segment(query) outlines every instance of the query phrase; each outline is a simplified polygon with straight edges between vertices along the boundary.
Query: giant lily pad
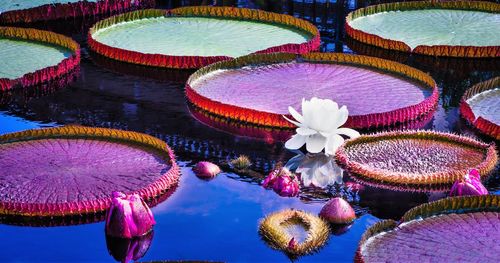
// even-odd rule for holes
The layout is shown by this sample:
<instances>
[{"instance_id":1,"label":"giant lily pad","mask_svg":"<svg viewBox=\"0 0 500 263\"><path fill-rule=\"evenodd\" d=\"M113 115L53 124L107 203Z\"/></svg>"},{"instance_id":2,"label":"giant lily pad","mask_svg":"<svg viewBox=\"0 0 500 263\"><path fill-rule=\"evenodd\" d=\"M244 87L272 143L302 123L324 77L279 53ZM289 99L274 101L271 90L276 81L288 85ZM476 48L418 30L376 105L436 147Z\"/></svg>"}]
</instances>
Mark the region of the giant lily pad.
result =
<instances>
[{"instance_id":1,"label":"giant lily pad","mask_svg":"<svg viewBox=\"0 0 500 263\"><path fill-rule=\"evenodd\" d=\"M421 2L403 2L382 4L359 9L350 13L346 19L346 31L349 36L357 40L373 45L389 49L438 56L469 57L498 57L500 53L500 36L497 32L500 25L500 4L494 3L474 1L423 1Z\"/></svg>"},{"instance_id":2,"label":"giant lily pad","mask_svg":"<svg viewBox=\"0 0 500 263\"><path fill-rule=\"evenodd\" d=\"M284 119L282 115L287 115L289 106L299 108L303 98L319 97L335 101L340 105L346 105L349 110L349 118L345 126L359 128L364 128L384 126L407 122L426 115L434 110L438 99L438 91L432 78L422 72L410 67L387 60L355 55L328 53L311 53L297 58L294 54L267 54L252 55L211 65L201 69L192 75L186 84L186 95L195 106L216 115L259 125L287 128L296 127Z\"/></svg>"},{"instance_id":3,"label":"giant lily pad","mask_svg":"<svg viewBox=\"0 0 500 263\"><path fill-rule=\"evenodd\" d=\"M171 10L145 10L128 13L100 21L90 29L88 37L90 48L96 52L111 58L131 63L153 66L176 68L197 68L218 61L255 53L283 52L306 53L315 50L319 47L319 32L313 25L305 21L290 16L249 9L222 7L185 7Z\"/></svg>"},{"instance_id":4,"label":"giant lily pad","mask_svg":"<svg viewBox=\"0 0 500 263\"><path fill-rule=\"evenodd\" d=\"M143 199L152 199L160 196L177 183L179 174L173 153L163 141L144 134L118 130L77 126L66 126L57 128L39 129L9 134L0 136L0 190L0 215L15 216L66 216L91 214L103 212L109 207L111 200L110 196L113 191L120 191L128 193L138 193Z\"/></svg>"},{"instance_id":5,"label":"giant lily pad","mask_svg":"<svg viewBox=\"0 0 500 263\"><path fill-rule=\"evenodd\" d=\"M482 178L489 176L494 169L498 159L495 146L480 142L470 138L452 134L427 131L402 131L382 133L370 135L363 135L355 139L349 140L336 151L336 158L339 165L354 175L366 180L387 184L422 187L445 185L449 187L455 181L462 178L471 168L479 169Z\"/></svg>"},{"instance_id":6,"label":"giant lily pad","mask_svg":"<svg viewBox=\"0 0 500 263\"><path fill-rule=\"evenodd\" d=\"M82 16L103 14L111 12L117 12L140 6L149 6L154 5L154 0L9 0L7 1L0 1L0 22L9 23L15 23L20 22L27 23L37 21L52 20L56 19L80 17Z\"/></svg>"},{"instance_id":7,"label":"giant lily pad","mask_svg":"<svg viewBox=\"0 0 500 263\"><path fill-rule=\"evenodd\" d=\"M265 217L260 224L259 231L262 237L272 248L280 250L293 257L299 256L311 253L322 247L328 239L330 232L328 224L320 218L314 215L302 211L289 209L274 213L273 213ZM297 234L297 236L290 234L288 230L296 226L303 228L306 232L303 241Z\"/></svg>"},{"instance_id":8,"label":"giant lily pad","mask_svg":"<svg viewBox=\"0 0 500 263\"><path fill-rule=\"evenodd\" d=\"M466 92L462 98L460 108L460 112L464 118L481 132L492 137L497 140L500 140L500 77L497 77L490 80L476 84L468 90Z\"/></svg>"},{"instance_id":9,"label":"giant lily pad","mask_svg":"<svg viewBox=\"0 0 500 263\"><path fill-rule=\"evenodd\" d=\"M0 62L0 91L8 90L16 86L30 86L38 84L58 78L76 68L80 61L80 48L78 44L70 38L52 32L33 29L29 29L12 27L0 27Z\"/></svg>"},{"instance_id":10,"label":"giant lily pad","mask_svg":"<svg viewBox=\"0 0 500 263\"><path fill-rule=\"evenodd\" d=\"M392 220L385 220L378 223L367 230L361 239L355 260L355 262L421 262L425 261L448 262L497 262L500 254L500 247L497 242L500 235L500 197L495 195L485 195L487 196L459 197L444 199L416 207L407 212L399 223Z\"/></svg>"}]
</instances>

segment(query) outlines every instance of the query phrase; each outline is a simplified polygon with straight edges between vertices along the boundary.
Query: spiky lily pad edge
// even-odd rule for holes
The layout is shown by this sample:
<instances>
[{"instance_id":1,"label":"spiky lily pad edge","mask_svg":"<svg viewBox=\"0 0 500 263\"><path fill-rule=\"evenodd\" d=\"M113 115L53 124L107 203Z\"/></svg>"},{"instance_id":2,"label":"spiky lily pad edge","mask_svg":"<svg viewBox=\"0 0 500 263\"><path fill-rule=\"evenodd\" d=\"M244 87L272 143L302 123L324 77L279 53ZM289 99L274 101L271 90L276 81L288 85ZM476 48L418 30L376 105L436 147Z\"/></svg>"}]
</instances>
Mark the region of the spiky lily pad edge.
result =
<instances>
[{"instance_id":1,"label":"spiky lily pad edge","mask_svg":"<svg viewBox=\"0 0 500 263\"><path fill-rule=\"evenodd\" d=\"M146 134L135 132L104 128L89 127L73 125L67 126L29 130L6 134L0 136L0 144L33 140L57 138L65 138L67 139L78 138L115 141L119 142L139 145L164 154L166 159L170 165L170 169L163 174L159 179L134 193L138 194L145 200L150 200L159 197L178 183L180 174L180 170L176 162L174 153L164 141ZM94 214L101 213L107 210L111 202L111 196L90 201L72 202L49 204L45 203L33 204L5 202L5 201L0 202L0 215L5 216L48 217L59 217Z\"/></svg>"},{"instance_id":2,"label":"spiky lily pad edge","mask_svg":"<svg viewBox=\"0 0 500 263\"><path fill-rule=\"evenodd\" d=\"M422 219L443 214L449 214L453 213L460 214L476 212L500 212L500 196L496 195L485 195L481 196L472 196L450 197L436 201L420 205L411 209L405 213L399 223L393 220L383 220L378 222L366 230L362 236L358 244L358 248L353 262L365 262L365 261L360 250L369 239L381 233L394 230L400 225L416 219Z\"/></svg>"},{"instance_id":3,"label":"spiky lily pad edge","mask_svg":"<svg viewBox=\"0 0 500 263\"><path fill-rule=\"evenodd\" d=\"M212 100L201 95L192 87L192 83L204 75L217 70L224 69L234 69L251 65L256 65L291 62L296 60L300 60L313 63L331 63L344 64L367 68L386 72L408 78L421 84L426 88L432 90L432 94L417 104L387 112L354 116L350 116L344 126L354 128L366 128L390 126L400 123L404 123L418 119L434 111L437 105L439 96L437 86L434 80L427 74L409 66L388 60L366 56L338 53L310 53L300 56L288 53L276 53L272 54L253 54L226 61L219 62L202 68L192 74L186 83L185 91L187 99L197 107L211 113L222 117L266 127L290 128L296 128L293 124L285 120L281 114L267 112L226 104L222 102ZM287 115L291 119L293 116Z\"/></svg>"},{"instance_id":4,"label":"spiky lily pad edge","mask_svg":"<svg viewBox=\"0 0 500 263\"><path fill-rule=\"evenodd\" d=\"M24 75L16 79L0 78L0 92L11 89L16 86L26 87L35 85L54 80L72 71L77 68L80 62L80 45L72 39L63 35L47 31L28 28L8 27L0 27L0 37L34 41L63 47L72 51L72 55L64 59L56 65L37 70L33 72L24 74Z\"/></svg>"},{"instance_id":5,"label":"spiky lily pad edge","mask_svg":"<svg viewBox=\"0 0 500 263\"><path fill-rule=\"evenodd\" d=\"M115 16L99 21L91 27L88 33L88 44L91 50L97 53L110 58L121 61L149 66L184 69L188 69L199 68L220 61L232 59L231 57L225 56L177 56L158 54L150 54L113 47L102 43L93 38L93 34L99 30L121 22L133 21L138 19L160 17L211 17L240 20L247 20L279 25L299 30L308 33L311 37L307 42L299 44L285 44L254 52L260 53L289 52L299 54L304 54L318 49L320 45L320 37L319 30L312 24L304 20L287 15L257 10L243 8L225 7L192 6L190 7L183 7L170 10L152 9L134 11Z\"/></svg>"},{"instance_id":6,"label":"spiky lily pad edge","mask_svg":"<svg viewBox=\"0 0 500 263\"><path fill-rule=\"evenodd\" d=\"M460 113L465 120L474 127L482 133L488 135L496 140L500 140L500 126L492 122L481 117L482 116L476 117L474 114L467 100L476 95L487 90L495 89L500 86L500 77L495 77L495 78L482 82L476 84L467 90L466 91L461 99L460 106Z\"/></svg>"},{"instance_id":7,"label":"spiky lily pad edge","mask_svg":"<svg viewBox=\"0 0 500 263\"><path fill-rule=\"evenodd\" d=\"M500 56L500 46L463 46L441 45L428 46L424 45L419 45L412 51L408 45L401 41L387 39L374 34L355 29L350 26L350 22L359 17L382 12L393 11L419 10L424 9L455 9L462 10L481 11L493 13L500 13L500 5L492 2L476 1L413 1L409 2L399 2L380 4L358 9L348 14L345 20L345 26L346 34L352 38L358 41L386 49L395 50L405 52L411 52L424 55L435 56L464 57L486 58L487 57L495 58Z\"/></svg>"},{"instance_id":8,"label":"spiky lily pad edge","mask_svg":"<svg viewBox=\"0 0 500 263\"><path fill-rule=\"evenodd\" d=\"M355 176L359 176L365 180L384 184L399 185L404 187L409 185L413 187L421 185L425 187L434 187L441 188L445 185L451 187L452 183L459 179L463 178L463 175L467 174L468 170L455 170L444 172L433 173L430 179L424 181L407 179L411 176L399 176L392 180L385 180L383 175L389 173L386 171L379 171L367 168L361 163L350 161L345 149L354 144L360 144L383 140L400 139L421 139L448 142L478 149L484 152L484 160L474 169L478 169L483 180L489 177L494 170L498 161L498 156L494 144L487 144L468 137L449 133L423 130L414 130L412 131L406 131L384 132L368 135L363 135L357 138L348 140L338 149L335 155L336 161L342 168Z\"/></svg>"},{"instance_id":9,"label":"spiky lily pad edge","mask_svg":"<svg viewBox=\"0 0 500 263\"><path fill-rule=\"evenodd\" d=\"M276 212L267 215L260 223L259 228L259 233L264 240L274 249L284 251L287 255L298 256L309 254L316 251L326 244L330 233L329 225L322 219L317 216L300 210L288 209ZM308 233L307 238L301 243L297 244L295 248L289 247L289 243L292 238L289 234L284 231L281 224L292 219L296 219L302 221L306 226Z\"/></svg>"},{"instance_id":10,"label":"spiky lily pad edge","mask_svg":"<svg viewBox=\"0 0 500 263\"><path fill-rule=\"evenodd\" d=\"M80 17L110 13L123 12L121 11L129 10L135 6L146 7L154 6L155 2L154 0L99 0L95 2L82 1L77 2L52 4L50 3L35 7L26 9L8 11L0 14L0 22L7 24L14 23L30 23L38 21L43 21L61 19Z\"/></svg>"}]
</instances>

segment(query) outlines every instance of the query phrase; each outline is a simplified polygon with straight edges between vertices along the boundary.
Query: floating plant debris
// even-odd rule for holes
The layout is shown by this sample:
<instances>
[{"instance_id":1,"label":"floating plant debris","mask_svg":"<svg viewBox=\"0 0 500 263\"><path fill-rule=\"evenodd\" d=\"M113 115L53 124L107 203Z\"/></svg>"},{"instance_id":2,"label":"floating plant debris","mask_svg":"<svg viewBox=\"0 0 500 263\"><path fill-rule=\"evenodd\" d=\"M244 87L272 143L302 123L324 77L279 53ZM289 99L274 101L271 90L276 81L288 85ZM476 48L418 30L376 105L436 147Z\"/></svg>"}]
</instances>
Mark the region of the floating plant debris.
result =
<instances>
[{"instance_id":1,"label":"floating plant debris","mask_svg":"<svg viewBox=\"0 0 500 263\"><path fill-rule=\"evenodd\" d=\"M460 197L448 198L418 206L408 211L399 223L392 220L385 220L377 223L367 230L361 239L354 262L421 262L426 261L449 262L498 262L498 255L500 255L500 247L497 242L500 235L500 195L486 195L484 196Z\"/></svg>"},{"instance_id":2,"label":"floating plant debris","mask_svg":"<svg viewBox=\"0 0 500 263\"><path fill-rule=\"evenodd\" d=\"M500 140L500 76L487 81L479 83L475 85L466 91L462 98L460 106L460 114L471 124L481 132L497 140Z\"/></svg>"},{"instance_id":3,"label":"floating plant debris","mask_svg":"<svg viewBox=\"0 0 500 263\"><path fill-rule=\"evenodd\" d=\"M66 126L54 128L29 130L0 136L0 184L2 188L0 195L0 216L67 216L100 213L108 209L111 203L110 192L119 191L129 194L137 194L145 200L159 197L178 183L179 170L174 158L174 154L164 142L154 137L145 134L111 129L76 126Z\"/></svg>"},{"instance_id":4,"label":"floating plant debris","mask_svg":"<svg viewBox=\"0 0 500 263\"><path fill-rule=\"evenodd\" d=\"M340 166L354 175L366 180L370 180L379 183L421 187L445 185L449 188L455 181L460 179L471 169L477 169L483 178L489 176L494 169L498 159L494 145L480 142L470 138L452 134L427 131L401 131L397 132L387 132L370 135L365 135L348 141L336 152L336 159Z\"/></svg>"},{"instance_id":5,"label":"floating plant debris","mask_svg":"<svg viewBox=\"0 0 500 263\"><path fill-rule=\"evenodd\" d=\"M54 80L72 71L77 68L80 62L80 47L75 41L68 37L48 31L13 27L0 27L0 68L0 92L11 89L16 86L26 87Z\"/></svg>"},{"instance_id":6,"label":"floating plant debris","mask_svg":"<svg viewBox=\"0 0 500 263\"><path fill-rule=\"evenodd\" d=\"M500 25L499 19L500 13L500 4L487 2L473 1L420 1L418 2L402 2L381 4L359 9L348 14L345 25L347 35L358 41L388 49L435 56L466 57L500 57L500 36L497 32Z\"/></svg>"},{"instance_id":7,"label":"floating plant debris","mask_svg":"<svg viewBox=\"0 0 500 263\"><path fill-rule=\"evenodd\" d=\"M265 217L260 223L259 232L263 238L272 248L283 251L287 254L293 256L299 256L312 253L322 247L328 239L330 232L329 226L325 221L314 215L298 210L288 209L273 213ZM286 231L286 228L294 225L298 225L304 228L307 233L307 235L302 242L297 242L297 237L293 236Z\"/></svg>"},{"instance_id":8,"label":"floating plant debris","mask_svg":"<svg viewBox=\"0 0 500 263\"><path fill-rule=\"evenodd\" d=\"M223 7L214 7L200 6L198 7L186 7L169 10L152 9L135 11L112 17L96 23L90 30L88 36L89 47L95 52L114 59L131 63L152 66L174 68L198 68L219 61L254 53L288 52L301 54L316 50L319 46L319 33L316 27L305 21L291 16L250 9Z\"/></svg>"},{"instance_id":9,"label":"floating plant debris","mask_svg":"<svg viewBox=\"0 0 500 263\"><path fill-rule=\"evenodd\" d=\"M235 169L240 170L244 170L249 168L252 164L249 157L245 155L240 155L240 156L232 160L231 160L229 164Z\"/></svg>"},{"instance_id":10,"label":"floating plant debris","mask_svg":"<svg viewBox=\"0 0 500 263\"><path fill-rule=\"evenodd\" d=\"M334 53L312 53L298 57L292 54L265 54L251 55L210 65L199 70L190 77L186 85L186 94L190 102L204 110L231 119L266 126L289 128L295 128L293 124L284 119L283 115L292 118L288 113L288 107L299 108L303 98L309 99L315 96L335 101L340 105L346 105L350 115L344 126L354 128L366 128L392 125L416 119L432 112L437 105L438 93L434 80L426 74L413 68L391 61L362 56ZM359 96L363 96L364 100L358 100Z\"/></svg>"},{"instance_id":11,"label":"floating plant debris","mask_svg":"<svg viewBox=\"0 0 500 263\"><path fill-rule=\"evenodd\" d=\"M119 12L138 7L149 7L154 5L155 0L28 0L10 0L6 1L0 1L0 23L15 23L19 22L28 23L39 21L72 18L85 16Z\"/></svg>"}]
</instances>

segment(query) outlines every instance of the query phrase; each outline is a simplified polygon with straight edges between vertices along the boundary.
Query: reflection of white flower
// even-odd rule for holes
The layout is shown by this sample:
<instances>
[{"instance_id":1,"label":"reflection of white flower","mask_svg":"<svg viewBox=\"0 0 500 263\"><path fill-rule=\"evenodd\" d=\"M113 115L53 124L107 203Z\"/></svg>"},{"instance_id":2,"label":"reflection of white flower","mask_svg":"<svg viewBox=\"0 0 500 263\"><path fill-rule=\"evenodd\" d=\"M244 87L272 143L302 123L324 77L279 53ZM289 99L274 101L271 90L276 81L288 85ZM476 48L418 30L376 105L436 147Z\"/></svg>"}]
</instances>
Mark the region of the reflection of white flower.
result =
<instances>
[{"instance_id":1,"label":"reflection of white flower","mask_svg":"<svg viewBox=\"0 0 500 263\"><path fill-rule=\"evenodd\" d=\"M300 178L304 186L315 185L313 186L324 188L335 183L342 184L342 169L337 165L332 157L322 153L318 154L310 154L304 155L303 153L299 153L298 155L290 159L285 166L290 169L294 169L297 174L300 174Z\"/></svg>"},{"instance_id":2,"label":"reflection of white flower","mask_svg":"<svg viewBox=\"0 0 500 263\"><path fill-rule=\"evenodd\" d=\"M302 99L302 116L292 107L288 108L295 121L283 116L290 122L298 126L296 130L297 134L293 135L285 144L285 147L292 150L299 149L305 144L308 152L313 153L318 153L325 149L325 153L332 155L336 150L344 141L343 135L353 138L358 137L359 133L353 129L345 128L339 128L347 121L348 115L348 111L346 106L342 106L339 110L337 103L327 99L320 99L313 97L310 101Z\"/></svg>"}]
</instances>

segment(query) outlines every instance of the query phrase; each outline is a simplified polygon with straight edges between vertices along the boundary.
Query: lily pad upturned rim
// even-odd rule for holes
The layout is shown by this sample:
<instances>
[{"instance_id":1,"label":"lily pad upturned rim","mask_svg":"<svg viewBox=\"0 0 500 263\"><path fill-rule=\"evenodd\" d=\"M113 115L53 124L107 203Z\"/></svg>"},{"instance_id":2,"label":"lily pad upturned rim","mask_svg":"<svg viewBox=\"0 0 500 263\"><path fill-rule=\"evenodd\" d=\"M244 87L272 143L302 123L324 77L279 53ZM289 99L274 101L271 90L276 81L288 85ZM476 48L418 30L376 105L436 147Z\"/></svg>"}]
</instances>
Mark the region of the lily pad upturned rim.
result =
<instances>
[{"instance_id":1,"label":"lily pad upturned rim","mask_svg":"<svg viewBox=\"0 0 500 263\"><path fill-rule=\"evenodd\" d=\"M279 114L251 109L212 100L199 94L191 85L199 78L211 72L222 69L235 69L251 65L262 65L295 61L318 63L343 64L383 71L392 74L404 77L417 82L432 91L432 94L417 104L387 112L353 116L349 116L345 126L352 128L366 128L386 126L412 121L431 113L436 108L439 97L439 93L435 81L427 74L419 70L406 65L388 60L367 56L337 53L312 53L301 55L286 53L260 54L253 54L226 61L222 61L202 68L191 75L186 84L185 91L187 99L197 107L210 113L235 120L262 126L291 129L297 127L286 120ZM290 118L294 119L290 114L286 114Z\"/></svg>"},{"instance_id":2,"label":"lily pad upturned rim","mask_svg":"<svg viewBox=\"0 0 500 263\"><path fill-rule=\"evenodd\" d=\"M139 194L145 201L159 197L171 188L177 184L180 174L180 170L176 162L174 153L164 141L149 135L136 132L113 129L71 125L66 126L29 130L1 135L0 138L0 144L5 144L17 142L46 139L84 139L107 140L138 145L150 148L151 150L164 153L170 167L161 177L147 186L132 193ZM112 199L110 192L110 197L102 198L89 201L57 203L17 203L0 201L0 216L47 217L49 216L60 217L79 215L87 215L101 213L108 209Z\"/></svg>"},{"instance_id":3,"label":"lily pad upturned rim","mask_svg":"<svg viewBox=\"0 0 500 263\"><path fill-rule=\"evenodd\" d=\"M232 57L226 56L179 56L159 54L153 54L145 53L113 47L102 43L93 38L93 34L101 29L118 23L131 21L139 19L161 17L206 17L253 21L271 24L275 24L300 30L310 35L310 39L306 42L299 44L290 43L261 50L254 53L263 53L286 52L301 54L317 50L320 45L320 37L319 30L312 24L304 20L289 15L273 13L260 10L243 8L227 7L192 6L188 7L182 7L169 10L157 9L149 9L130 12L115 16L99 21L91 27L88 33L88 40L89 48L95 52L107 57L117 60L131 63L157 67L176 68L188 69L193 68L199 68L220 61L232 59Z\"/></svg>"},{"instance_id":4,"label":"lily pad upturned rim","mask_svg":"<svg viewBox=\"0 0 500 263\"><path fill-rule=\"evenodd\" d=\"M500 140L500 126L480 116L475 116L467 100L476 95L482 92L489 90L494 89L500 86L500 76L489 80L482 82L476 84L467 90L464 94L461 100L459 110L460 108L460 113L464 119L482 133L488 135L496 140Z\"/></svg>"},{"instance_id":5,"label":"lily pad upturned rim","mask_svg":"<svg viewBox=\"0 0 500 263\"><path fill-rule=\"evenodd\" d=\"M325 245L329 237L330 231L329 224L318 216L300 210L286 209L267 215L260 223L259 228L259 232L261 236L272 248L283 251L287 254L293 256L299 256L312 253ZM285 232L281 224L293 219L300 220L304 224L306 224L308 234L304 242L298 243L295 248L290 248L289 243L292 238L292 236Z\"/></svg>"},{"instance_id":6,"label":"lily pad upturned rim","mask_svg":"<svg viewBox=\"0 0 500 263\"><path fill-rule=\"evenodd\" d=\"M72 51L72 55L64 59L57 64L52 66L37 70L33 72L27 73L16 79L0 78L0 92L11 89L14 87L19 86L23 87L32 86L54 80L76 69L80 62L80 45L72 39L63 35L48 31L28 28L10 27L4 27L0 26L0 37L23 40L32 41L63 47Z\"/></svg>"},{"instance_id":7,"label":"lily pad upturned rim","mask_svg":"<svg viewBox=\"0 0 500 263\"><path fill-rule=\"evenodd\" d=\"M362 248L370 238L382 233L389 231L397 231L398 226L409 222L413 220L424 220L429 217L446 214L461 214L477 212L500 212L500 195L483 195L481 196L472 196L450 197L432 202L426 203L413 208L408 211L404 214L399 222L391 219L379 221L365 231L360 240L358 246L354 260L354 262L366 262L362 255Z\"/></svg>"},{"instance_id":8,"label":"lily pad upturned rim","mask_svg":"<svg viewBox=\"0 0 500 263\"><path fill-rule=\"evenodd\" d=\"M484 152L484 160L475 168L478 169L483 179L487 178L495 168L498 160L497 152L493 143L489 144L464 136L448 133L423 130L411 130L407 131L383 132L367 135L363 135L354 139L347 140L337 151L335 155L336 161L342 168L365 181L371 181L395 186L400 185L407 187L441 187L446 186L450 187L457 180L463 178L464 175L468 173L468 169L457 170L453 170L446 172L438 172L428 175L429 180L414 180L402 173L396 173L385 170L371 169L360 163L350 160L346 152L346 148L355 144L360 144L377 141L396 139L421 139L444 142L450 142L467 147L471 147L479 149ZM393 176L394 179L388 180L382 179L388 174L396 174L399 176Z\"/></svg>"},{"instance_id":9,"label":"lily pad upturned rim","mask_svg":"<svg viewBox=\"0 0 500 263\"><path fill-rule=\"evenodd\" d=\"M464 46L442 45L432 45L434 46L420 45L412 50L407 44L401 41L387 39L361 30L355 29L350 26L350 22L359 17L389 11L403 11L412 10L435 9L467 10L476 11L481 11L500 14L500 4L482 1L412 1L408 2L397 2L374 5L358 9L348 14L345 20L345 24L346 34L352 38L361 42L387 49L407 52L411 52L424 55L435 56L464 57L500 57L500 46Z\"/></svg>"},{"instance_id":10,"label":"lily pad upturned rim","mask_svg":"<svg viewBox=\"0 0 500 263\"><path fill-rule=\"evenodd\" d=\"M135 6L142 6L147 7L154 6L155 0L98 0L95 2L91 2L84 0L80 0L80 1L68 3L61 3L53 4L49 3L27 9L13 10L5 12L0 14L0 22L9 24L16 23L30 23L38 21L44 21L85 16L119 12L130 9Z\"/></svg>"}]
</instances>

